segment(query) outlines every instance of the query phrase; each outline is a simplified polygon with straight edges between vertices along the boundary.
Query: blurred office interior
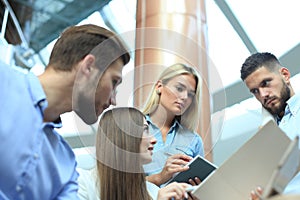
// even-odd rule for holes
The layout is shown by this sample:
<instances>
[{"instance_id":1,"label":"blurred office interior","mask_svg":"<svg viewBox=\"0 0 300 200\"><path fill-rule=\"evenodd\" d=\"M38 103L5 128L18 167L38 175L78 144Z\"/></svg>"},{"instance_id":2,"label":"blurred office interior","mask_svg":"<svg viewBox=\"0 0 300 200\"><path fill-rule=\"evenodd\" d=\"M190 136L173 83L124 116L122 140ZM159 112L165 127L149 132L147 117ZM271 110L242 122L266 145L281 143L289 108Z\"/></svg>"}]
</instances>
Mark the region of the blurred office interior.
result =
<instances>
[{"instance_id":1,"label":"blurred office interior","mask_svg":"<svg viewBox=\"0 0 300 200\"><path fill-rule=\"evenodd\" d=\"M163 8L163 14L185 13L189 9L188 4L192 2L197 5L193 10L199 23L185 24L188 20L180 22L181 18L178 18L178 26L184 24L187 30L195 28L202 39L206 63L207 74L205 78L208 89L206 96L209 120L205 126L209 127L207 145L206 153L211 154L210 158L216 165L220 165L257 131L262 122L262 113L260 104L254 99L240 79L240 68L245 59L252 53L268 51L276 55L280 60L292 73L292 85L297 93L300 89L299 64L300 46L300 29L297 25L300 18L300 2L296 0L249 0L243 1L235 0L120 0L0 0L1 9L0 60L25 73L31 71L37 75L42 73L48 61L49 55L55 40L65 28L72 25L92 23L105 27L118 33L124 40L132 51L132 59L123 72L124 79L118 90L117 99L118 106L134 106L135 88L136 65L137 61L135 51L136 46L137 11L141 13L157 7ZM92 161L90 157L93 152L94 135L97 129L97 124L90 126L85 125L73 112L62 115L63 127L59 131L66 139L75 151L80 165L88 168ZM166 38L166 42L170 44L180 41L172 41L172 38ZM202 110L206 110L203 105Z\"/></svg>"}]
</instances>

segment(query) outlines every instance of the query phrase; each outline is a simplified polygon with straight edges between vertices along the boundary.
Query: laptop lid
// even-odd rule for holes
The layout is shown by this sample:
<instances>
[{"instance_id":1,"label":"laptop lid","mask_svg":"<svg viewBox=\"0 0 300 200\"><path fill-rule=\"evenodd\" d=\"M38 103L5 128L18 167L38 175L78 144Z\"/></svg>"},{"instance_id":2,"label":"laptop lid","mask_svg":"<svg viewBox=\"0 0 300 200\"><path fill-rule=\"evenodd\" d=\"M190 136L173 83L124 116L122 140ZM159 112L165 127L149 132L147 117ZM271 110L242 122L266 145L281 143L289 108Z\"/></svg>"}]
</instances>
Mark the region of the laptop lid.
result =
<instances>
[{"instance_id":1,"label":"laptop lid","mask_svg":"<svg viewBox=\"0 0 300 200\"><path fill-rule=\"evenodd\" d=\"M254 189L258 186L264 186L268 184L273 172L277 167L289 146L290 146L291 140L286 135L273 121L270 121L259 129L257 133L253 136L239 149L197 187L192 193L194 195L202 200L213 200L226 199L235 200L248 199L250 195L250 191Z\"/></svg>"}]
</instances>

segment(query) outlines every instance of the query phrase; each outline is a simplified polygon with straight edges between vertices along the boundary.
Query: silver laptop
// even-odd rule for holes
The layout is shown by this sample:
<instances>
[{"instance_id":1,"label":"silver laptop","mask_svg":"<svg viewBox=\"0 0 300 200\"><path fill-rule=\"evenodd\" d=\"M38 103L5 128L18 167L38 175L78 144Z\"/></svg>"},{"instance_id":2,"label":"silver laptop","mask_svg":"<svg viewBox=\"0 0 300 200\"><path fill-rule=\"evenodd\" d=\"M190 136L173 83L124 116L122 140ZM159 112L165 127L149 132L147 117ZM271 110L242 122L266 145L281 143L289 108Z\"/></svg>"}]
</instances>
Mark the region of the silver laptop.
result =
<instances>
[{"instance_id":1,"label":"silver laptop","mask_svg":"<svg viewBox=\"0 0 300 200\"><path fill-rule=\"evenodd\" d=\"M297 174L299 165L299 150L298 146L299 140L299 136L297 136L291 143L285 152L281 160L278 164L276 169L274 170L272 175L269 181L263 191L262 198L263 199L265 199L274 196L283 192L286 186L295 175Z\"/></svg>"},{"instance_id":2,"label":"silver laptop","mask_svg":"<svg viewBox=\"0 0 300 200\"><path fill-rule=\"evenodd\" d=\"M194 195L202 200L215 200L226 199L235 200L248 199L250 195L250 192L258 186L271 188L271 192L266 188L271 195L273 189L278 193L280 193L287 183L295 174L295 169L298 169L299 165L299 158L298 139L291 141L286 135L273 121L269 121L252 137L239 149L217 169L206 178L192 193ZM279 184L277 177L282 174L286 179ZM281 186L279 188L275 189L275 185ZM290 161L295 158L296 158L295 162ZM284 159L288 162L283 162Z\"/></svg>"}]
</instances>

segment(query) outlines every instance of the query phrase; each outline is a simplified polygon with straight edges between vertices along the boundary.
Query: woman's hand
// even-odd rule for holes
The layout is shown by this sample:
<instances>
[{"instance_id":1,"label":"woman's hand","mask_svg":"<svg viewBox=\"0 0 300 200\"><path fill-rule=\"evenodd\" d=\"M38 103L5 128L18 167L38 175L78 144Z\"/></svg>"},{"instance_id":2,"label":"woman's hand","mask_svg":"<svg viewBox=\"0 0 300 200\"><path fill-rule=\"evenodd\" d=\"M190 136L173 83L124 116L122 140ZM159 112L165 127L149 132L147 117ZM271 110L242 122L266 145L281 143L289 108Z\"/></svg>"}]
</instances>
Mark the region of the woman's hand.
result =
<instances>
[{"instance_id":1,"label":"woman's hand","mask_svg":"<svg viewBox=\"0 0 300 200\"><path fill-rule=\"evenodd\" d=\"M187 199L189 198L187 192L186 193L186 188L190 186L189 184L185 183L180 183L174 182L160 189L158 192L157 200L168 200L173 199L178 200Z\"/></svg>"},{"instance_id":2,"label":"woman's hand","mask_svg":"<svg viewBox=\"0 0 300 200\"><path fill-rule=\"evenodd\" d=\"M176 154L171 156L167 159L163 169L160 173L159 175L160 177L160 184L162 184L166 182L173 177L174 174L180 172L185 171L189 169L188 165L187 167L188 162L192 160L192 157L182 154Z\"/></svg>"}]
</instances>

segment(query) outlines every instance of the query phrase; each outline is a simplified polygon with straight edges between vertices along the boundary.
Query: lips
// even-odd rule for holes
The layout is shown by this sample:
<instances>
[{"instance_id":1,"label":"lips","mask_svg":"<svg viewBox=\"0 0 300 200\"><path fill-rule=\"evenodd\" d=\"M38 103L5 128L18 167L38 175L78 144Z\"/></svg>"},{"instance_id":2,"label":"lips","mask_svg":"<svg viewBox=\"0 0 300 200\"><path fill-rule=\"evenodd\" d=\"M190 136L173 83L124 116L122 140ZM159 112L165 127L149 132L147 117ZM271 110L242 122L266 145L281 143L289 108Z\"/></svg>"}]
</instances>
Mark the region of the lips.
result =
<instances>
[{"instance_id":1,"label":"lips","mask_svg":"<svg viewBox=\"0 0 300 200\"><path fill-rule=\"evenodd\" d=\"M153 146L151 146L149 147L148 148L149 151L153 151Z\"/></svg>"},{"instance_id":2,"label":"lips","mask_svg":"<svg viewBox=\"0 0 300 200\"><path fill-rule=\"evenodd\" d=\"M177 106L178 104L182 110L184 108L184 104L183 103L175 102Z\"/></svg>"},{"instance_id":3,"label":"lips","mask_svg":"<svg viewBox=\"0 0 300 200\"><path fill-rule=\"evenodd\" d=\"M268 106L272 104L276 99L277 98L270 98L272 99L268 99L265 101L265 105Z\"/></svg>"}]
</instances>

